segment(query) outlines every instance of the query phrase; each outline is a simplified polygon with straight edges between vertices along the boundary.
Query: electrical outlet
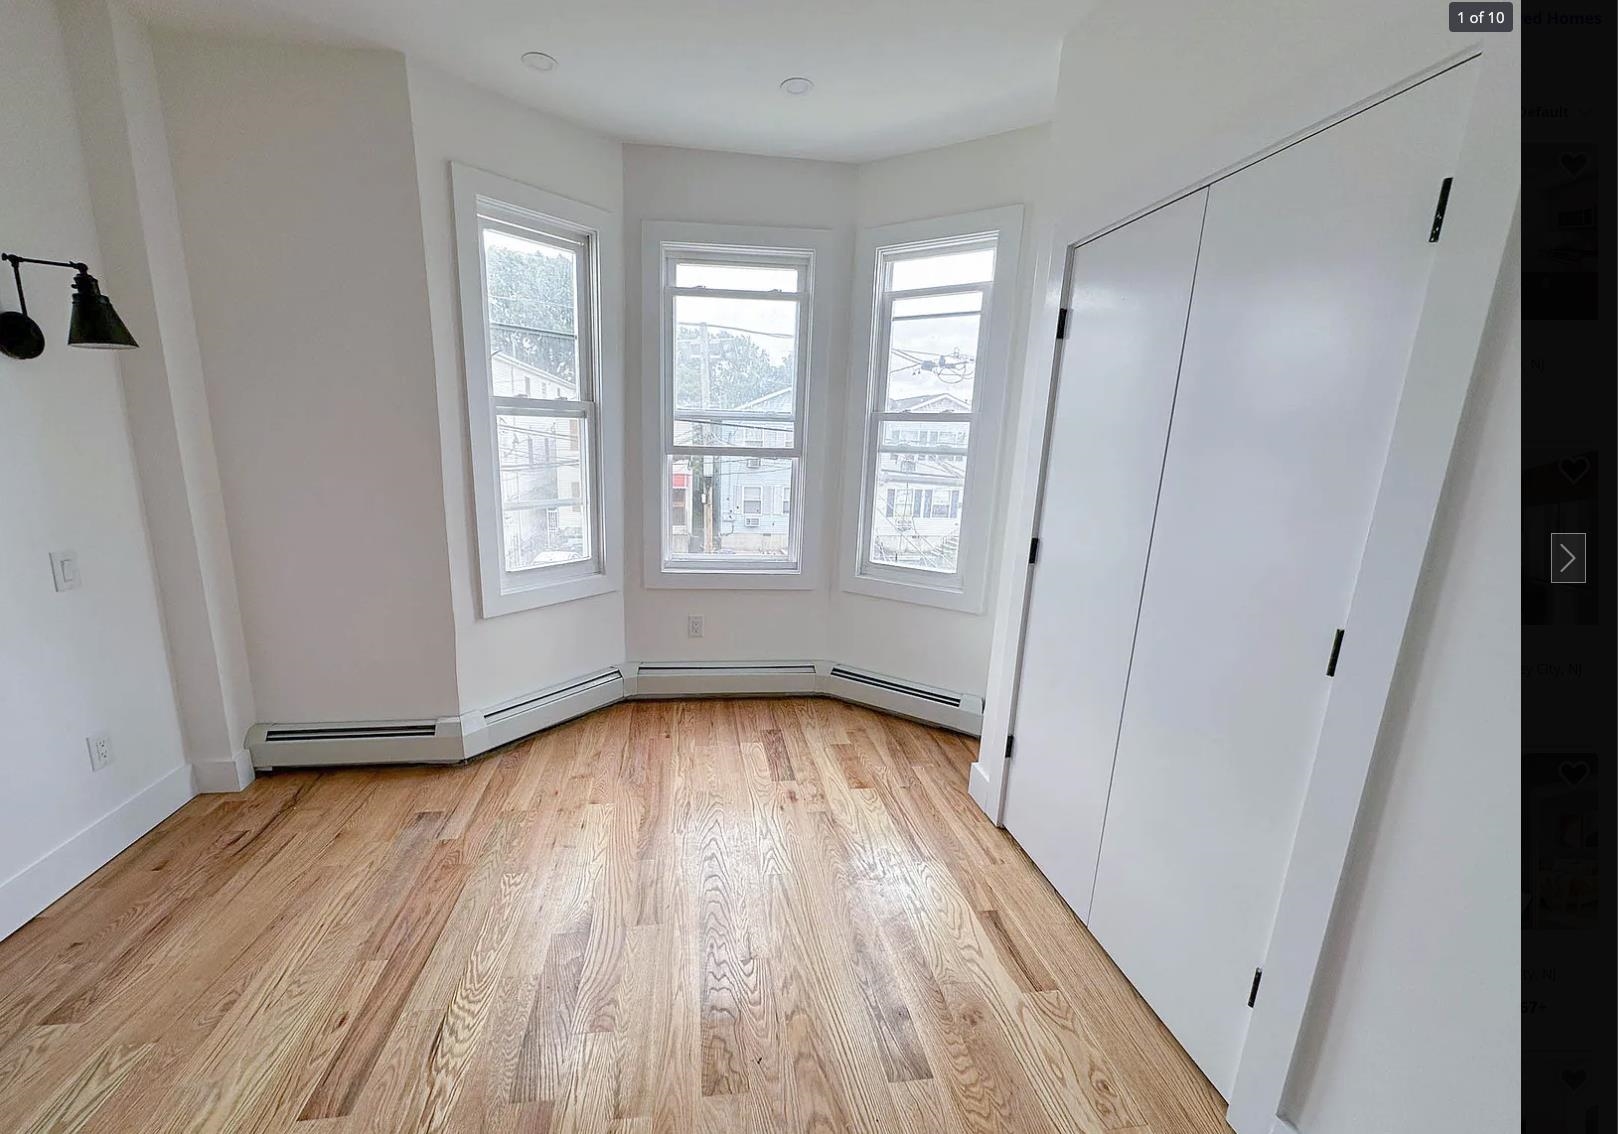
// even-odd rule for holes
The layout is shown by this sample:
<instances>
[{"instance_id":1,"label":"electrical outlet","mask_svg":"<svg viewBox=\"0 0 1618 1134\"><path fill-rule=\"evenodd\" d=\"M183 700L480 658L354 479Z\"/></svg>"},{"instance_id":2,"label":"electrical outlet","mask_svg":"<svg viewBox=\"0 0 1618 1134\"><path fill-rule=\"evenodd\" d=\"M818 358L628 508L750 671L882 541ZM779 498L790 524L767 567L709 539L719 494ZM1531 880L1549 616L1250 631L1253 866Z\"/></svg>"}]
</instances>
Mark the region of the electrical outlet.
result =
<instances>
[{"instance_id":1,"label":"electrical outlet","mask_svg":"<svg viewBox=\"0 0 1618 1134\"><path fill-rule=\"evenodd\" d=\"M82 582L78 567L76 552L69 550L50 553L54 589L61 592L79 588Z\"/></svg>"},{"instance_id":2,"label":"electrical outlet","mask_svg":"<svg viewBox=\"0 0 1618 1134\"><path fill-rule=\"evenodd\" d=\"M704 617L700 615L687 615L687 638L699 639L704 637Z\"/></svg>"},{"instance_id":3,"label":"electrical outlet","mask_svg":"<svg viewBox=\"0 0 1618 1134\"><path fill-rule=\"evenodd\" d=\"M100 771L113 761L113 753L109 733L103 732L87 737L87 744L92 771Z\"/></svg>"}]
</instances>

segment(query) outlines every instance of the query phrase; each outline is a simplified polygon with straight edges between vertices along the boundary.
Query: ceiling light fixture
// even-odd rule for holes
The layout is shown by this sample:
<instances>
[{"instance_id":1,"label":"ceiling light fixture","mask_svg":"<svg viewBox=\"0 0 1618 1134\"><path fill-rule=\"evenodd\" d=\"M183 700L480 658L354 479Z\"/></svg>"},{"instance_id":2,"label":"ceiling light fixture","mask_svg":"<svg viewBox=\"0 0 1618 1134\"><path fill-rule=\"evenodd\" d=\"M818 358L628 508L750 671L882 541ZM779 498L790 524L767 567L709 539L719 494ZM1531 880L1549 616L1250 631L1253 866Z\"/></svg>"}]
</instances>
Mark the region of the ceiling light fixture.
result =
<instances>
[{"instance_id":1,"label":"ceiling light fixture","mask_svg":"<svg viewBox=\"0 0 1618 1134\"><path fill-rule=\"evenodd\" d=\"M540 72L549 72L555 70L559 65L558 60L552 55L537 51L532 51L522 54L521 60L525 66Z\"/></svg>"},{"instance_id":2,"label":"ceiling light fixture","mask_svg":"<svg viewBox=\"0 0 1618 1134\"><path fill-rule=\"evenodd\" d=\"M779 85L781 90L790 95L797 96L805 95L814 89L814 82L806 77L796 76L783 80Z\"/></svg>"}]
</instances>

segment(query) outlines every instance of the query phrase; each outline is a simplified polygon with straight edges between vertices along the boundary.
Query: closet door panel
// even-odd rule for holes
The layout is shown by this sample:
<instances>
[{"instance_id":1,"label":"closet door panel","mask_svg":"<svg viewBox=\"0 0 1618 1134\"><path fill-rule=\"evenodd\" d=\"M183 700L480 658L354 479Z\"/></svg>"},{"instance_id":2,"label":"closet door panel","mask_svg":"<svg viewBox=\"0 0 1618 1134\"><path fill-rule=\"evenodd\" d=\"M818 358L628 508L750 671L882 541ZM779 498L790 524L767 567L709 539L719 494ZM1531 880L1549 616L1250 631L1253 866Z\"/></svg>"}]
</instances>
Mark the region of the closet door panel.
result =
<instances>
[{"instance_id":1,"label":"closet door panel","mask_svg":"<svg viewBox=\"0 0 1618 1134\"><path fill-rule=\"evenodd\" d=\"M1191 290L1206 194L1199 192L1075 249L1067 304L1070 313L1053 407L1039 530L1040 552L1033 574L1004 823L1082 920L1088 916L1124 688Z\"/></svg>"},{"instance_id":2,"label":"closet door panel","mask_svg":"<svg viewBox=\"0 0 1618 1134\"><path fill-rule=\"evenodd\" d=\"M1441 182L1451 174L1476 68L1462 65L1215 184L1209 193L1200 255L1089 923L1092 931L1222 1093L1232 1087L1247 1025L1249 988L1264 957L1330 684L1325 672L1336 629L1344 624L1435 250L1427 238ZM1352 665L1353 627L1343 657Z\"/></svg>"}]
</instances>

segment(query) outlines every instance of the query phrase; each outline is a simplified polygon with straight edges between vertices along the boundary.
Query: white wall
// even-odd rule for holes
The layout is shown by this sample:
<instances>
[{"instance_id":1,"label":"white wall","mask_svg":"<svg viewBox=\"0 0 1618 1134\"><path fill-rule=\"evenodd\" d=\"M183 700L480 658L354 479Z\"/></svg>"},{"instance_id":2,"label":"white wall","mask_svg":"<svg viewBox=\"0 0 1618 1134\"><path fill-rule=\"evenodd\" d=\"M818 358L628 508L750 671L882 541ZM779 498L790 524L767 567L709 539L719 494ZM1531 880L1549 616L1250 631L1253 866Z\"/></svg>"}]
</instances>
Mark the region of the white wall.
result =
<instances>
[{"instance_id":1,"label":"white wall","mask_svg":"<svg viewBox=\"0 0 1618 1134\"><path fill-rule=\"evenodd\" d=\"M259 720L280 721L417 718L458 714L456 648L420 200L404 60L394 53L208 38L160 30L153 38L243 621Z\"/></svg>"},{"instance_id":2,"label":"white wall","mask_svg":"<svg viewBox=\"0 0 1618 1134\"><path fill-rule=\"evenodd\" d=\"M414 129L431 318L451 588L457 648L460 710L474 711L624 660L624 601L621 592L485 619L478 617L476 538L467 429L449 162L458 161L618 214L623 209L623 147L618 143L412 62L408 67L410 105ZM622 375L603 375L603 399L625 400ZM636 570L639 562L631 554L626 571Z\"/></svg>"},{"instance_id":3,"label":"white wall","mask_svg":"<svg viewBox=\"0 0 1618 1134\"><path fill-rule=\"evenodd\" d=\"M646 219L766 226L826 228L835 232L837 253L817 266L816 303L827 315L828 373L810 375L835 412L810 413L805 503L823 509L821 531L835 530L836 503L840 498L840 438L848 352L847 322L857 179L855 167L843 164L636 145L624 147L624 187L627 299L625 358L632 390L626 482L626 521L631 547L639 549L643 507L658 505L646 498L644 435L656 436L656 423L642 420L638 393L657 376L643 374L641 340L641 231ZM638 555L632 555L625 576L628 657L633 660L762 659L812 659L829 657L828 588L831 572L830 546L820 549L822 586L812 591L749 591L646 589ZM686 615L704 615L705 638L686 638Z\"/></svg>"},{"instance_id":4,"label":"white wall","mask_svg":"<svg viewBox=\"0 0 1618 1134\"><path fill-rule=\"evenodd\" d=\"M1024 369L1026 313L1033 276L1033 249L1039 216L1031 203L1044 178L1049 142L1049 128L1038 126L859 166L857 195L857 225L862 228L967 212L1009 204L1024 204L1023 237L1012 321L1013 343L1005 380L1009 386L999 456L998 490L990 494L995 519L986 534L992 548L1000 546L1005 510L1001 505L1020 407L1020 379ZM832 658L845 663L975 695L983 694L993 630L993 598L998 592L998 558L991 555L984 612L971 614L836 591L832 593ZM847 516L839 532L838 556L848 556L854 535ZM851 397L863 389L864 375L850 376Z\"/></svg>"},{"instance_id":5,"label":"white wall","mask_svg":"<svg viewBox=\"0 0 1618 1134\"><path fill-rule=\"evenodd\" d=\"M0 769L0 936L23 922L190 796L190 790L118 372L112 354L65 347L71 274L58 268L24 269L31 310L49 342L43 357L23 363L0 356L0 720L7 722ZM62 38L54 8L47 0L12 0L0 41L0 148L7 170L0 180L0 250L99 264L99 254ZM48 554L65 548L77 551L84 581L80 590L53 592ZM103 729L110 733L116 758L108 768L92 774L84 738ZM0 305L15 310L11 281L0 283ZM147 329L136 320L130 328L138 339Z\"/></svg>"},{"instance_id":6,"label":"white wall","mask_svg":"<svg viewBox=\"0 0 1618 1134\"><path fill-rule=\"evenodd\" d=\"M141 349L117 356L153 551L186 751L202 790L237 790L253 775L242 741L255 715L225 518L154 61L146 27L116 0L64 0L59 4L102 250L101 282L118 296L121 315L142 326Z\"/></svg>"},{"instance_id":7,"label":"white wall","mask_svg":"<svg viewBox=\"0 0 1618 1134\"><path fill-rule=\"evenodd\" d=\"M1361 815L1284 1109L1301 1134L1427 1134L1438 1129L1503 1134L1519 1129L1520 1036L1515 1019L1520 966L1519 891L1520 753L1519 601L1521 360L1519 260L1512 254L1504 265L1478 367L1446 485Z\"/></svg>"}]
</instances>

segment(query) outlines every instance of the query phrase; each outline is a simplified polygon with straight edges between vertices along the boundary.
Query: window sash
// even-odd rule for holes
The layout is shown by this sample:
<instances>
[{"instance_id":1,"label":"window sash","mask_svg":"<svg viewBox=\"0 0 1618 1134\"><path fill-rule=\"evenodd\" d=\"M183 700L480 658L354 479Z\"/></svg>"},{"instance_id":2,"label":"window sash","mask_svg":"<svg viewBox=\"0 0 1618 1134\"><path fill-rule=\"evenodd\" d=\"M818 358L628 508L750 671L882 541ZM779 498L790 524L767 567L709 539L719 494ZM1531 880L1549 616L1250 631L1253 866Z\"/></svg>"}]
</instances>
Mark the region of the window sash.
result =
<instances>
[{"instance_id":1,"label":"window sash","mask_svg":"<svg viewBox=\"0 0 1618 1134\"><path fill-rule=\"evenodd\" d=\"M808 382L813 260L812 253L792 253L766 249L706 248L663 244L660 278L661 305L660 366L660 392L662 445L665 455L692 456L742 456L779 459L801 459L804 452L804 422ZM674 404L674 298L681 295L714 298L758 299L793 302L796 306L794 406L790 415L774 411L676 410ZM797 291L730 289L675 286L675 271L681 262L697 262L743 267L770 266L797 268L806 286ZM776 447L676 444L674 437L675 419L742 424L754 420L764 423L793 424L793 445Z\"/></svg>"},{"instance_id":2,"label":"window sash","mask_svg":"<svg viewBox=\"0 0 1618 1134\"><path fill-rule=\"evenodd\" d=\"M966 563L965 547L959 545L953 570L889 563L872 557L878 516L891 517L887 500L878 501L877 484L883 455L951 457L961 459L961 482L958 501L952 500L946 517L912 512L919 518L954 519L963 540L968 528L968 510L977 504L970 491L975 459L979 461L986 441L978 422L981 399L977 378L976 362L986 357L994 297L993 281L898 289L890 286L895 262L986 248L996 249L998 273L998 236L973 235L894 248L878 248L873 302L864 452L859 503L859 543L856 573L862 577L912 583L937 589L963 586ZM959 314L976 314L978 322L971 409L965 412L888 410L894 303L908 299L971 294L981 296L979 308ZM953 424L968 427L967 445L899 444L882 440L883 425L896 422ZM900 318L938 318L941 312ZM896 509L907 504L902 493L895 500Z\"/></svg>"},{"instance_id":3,"label":"window sash","mask_svg":"<svg viewBox=\"0 0 1618 1134\"><path fill-rule=\"evenodd\" d=\"M582 419L579 505L583 513L585 555L573 559L512 570L502 558L499 565L502 593L526 590L550 580L560 581L601 573L603 562L599 466L599 432L594 394L597 388L596 249L595 235L556 221L562 231L543 226L548 218L531 217L525 211L488 198L477 198L477 218L480 294L486 351L483 387L489 405L490 445L497 494L501 478L498 438L500 417L519 417ZM484 233L491 230L574 254L574 329L573 334L492 321ZM492 330L497 328L570 339L575 343L577 363L576 386L579 396L574 399L540 399L494 393ZM554 504L509 505L503 498L496 501L497 535L504 546L507 514Z\"/></svg>"}]
</instances>

